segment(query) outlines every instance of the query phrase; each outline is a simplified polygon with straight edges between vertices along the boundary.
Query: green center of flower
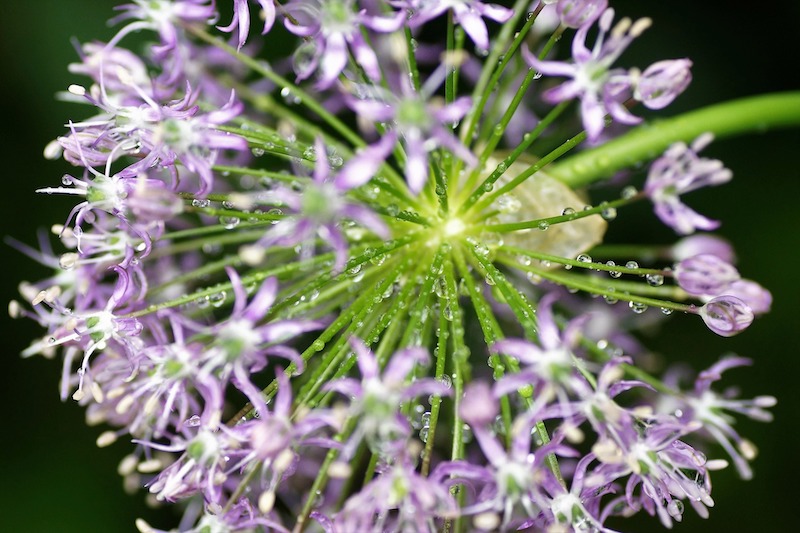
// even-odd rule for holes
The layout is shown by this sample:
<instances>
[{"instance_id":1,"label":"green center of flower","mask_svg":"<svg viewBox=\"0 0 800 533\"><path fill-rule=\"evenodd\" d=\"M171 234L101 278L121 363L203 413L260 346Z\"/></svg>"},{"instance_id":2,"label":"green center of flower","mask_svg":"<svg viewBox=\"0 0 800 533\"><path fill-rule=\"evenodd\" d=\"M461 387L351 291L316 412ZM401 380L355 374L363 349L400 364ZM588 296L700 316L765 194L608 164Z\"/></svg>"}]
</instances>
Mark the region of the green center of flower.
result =
<instances>
[{"instance_id":1,"label":"green center of flower","mask_svg":"<svg viewBox=\"0 0 800 533\"><path fill-rule=\"evenodd\" d=\"M396 115L396 119L399 125L403 128L415 128L426 131L431 124L431 118L425 106L419 100L413 99L404 99L398 105Z\"/></svg>"}]
</instances>

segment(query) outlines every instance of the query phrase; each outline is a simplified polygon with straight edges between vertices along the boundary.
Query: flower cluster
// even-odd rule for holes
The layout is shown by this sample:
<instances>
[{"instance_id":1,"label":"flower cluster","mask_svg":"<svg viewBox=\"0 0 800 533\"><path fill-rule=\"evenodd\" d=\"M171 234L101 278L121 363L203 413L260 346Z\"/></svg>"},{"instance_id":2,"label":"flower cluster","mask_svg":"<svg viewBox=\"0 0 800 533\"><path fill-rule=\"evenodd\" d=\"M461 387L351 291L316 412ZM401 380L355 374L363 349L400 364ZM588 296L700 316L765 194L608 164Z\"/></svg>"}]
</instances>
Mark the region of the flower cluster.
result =
<instances>
[{"instance_id":1,"label":"flower cluster","mask_svg":"<svg viewBox=\"0 0 800 533\"><path fill-rule=\"evenodd\" d=\"M711 388L725 370L750 363L742 357L728 357L698 375L693 390L682 390L675 375L651 376L636 366L649 353L636 337L638 314L666 324L673 311L698 316L719 336L738 334L771 305L768 290L738 274L730 244L706 232L720 225L684 205L679 195L730 180L731 170L697 154L729 119L680 130L650 126L642 135L650 155L662 152L645 173L626 173L624 188L604 187L590 206L582 186L637 161L625 152L624 137L606 154L612 122L626 127L642 121L634 108L661 109L680 96L691 80L689 59L660 60L641 70L615 64L652 21L618 19L606 0L517 1L511 8L475 0L346 0L234 1L232 12L218 13L214 0L133 0L112 22L124 24L108 43L86 43L71 71L91 81L69 87L70 98L94 110L46 147L45 155L72 165L59 184L37 192L78 196L78 203L52 231L65 250L14 245L54 271L46 280L21 283L23 303L11 302L11 316L35 319L46 332L22 353L62 357L62 396L85 405L89 422L107 424L98 446L129 438L134 448L119 471L163 502L186 502L180 531L422 531L451 530L611 531L623 518L644 510L670 528L689 504L703 518L712 505L710 474L728 461L708 458L720 444L742 476L749 479L756 447L733 429L735 412L765 422L775 398L736 399ZM645 199L653 201L656 217L683 237L673 246L604 244L605 230L622 208ZM124 47L134 32L152 39L140 57ZM142 533L163 531L138 520Z\"/></svg>"}]
</instances>

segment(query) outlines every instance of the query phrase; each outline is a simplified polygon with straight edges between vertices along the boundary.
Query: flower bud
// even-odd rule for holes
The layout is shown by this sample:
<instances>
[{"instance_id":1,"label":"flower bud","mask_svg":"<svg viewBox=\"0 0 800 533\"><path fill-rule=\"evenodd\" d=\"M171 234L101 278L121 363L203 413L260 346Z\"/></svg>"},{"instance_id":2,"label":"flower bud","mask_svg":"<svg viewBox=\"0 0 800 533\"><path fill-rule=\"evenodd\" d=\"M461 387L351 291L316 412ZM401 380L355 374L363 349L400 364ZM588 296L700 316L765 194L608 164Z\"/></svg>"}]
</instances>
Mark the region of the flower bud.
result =
<instances>
[{"instance_id":1,"label":"flower bud","mask_svg":"<svg viewBox=\"0 0 800 533\"><path fill-rule=\"evenodd\" d=\"M734 336L748 327L752 322L754 318L753 311L740 299L733 296L725 295L711 300L699 309L699 313L702 318L709 329L721 336L726 337Z\"/></svg>"},{"instance_id":2,"label":"flower bud","mask_svg":"<svg viewBox=\"0 0 800 533\"><path fill-rule=\"evenodd\" d=\"M740 279L740 275L736 268L715 255L703 253L681 261L676 265L674 275L680 287L690 294L699 295L708 295L712 296L721 294L729 287L731 283Z\"/></svg>"}]
</instances>

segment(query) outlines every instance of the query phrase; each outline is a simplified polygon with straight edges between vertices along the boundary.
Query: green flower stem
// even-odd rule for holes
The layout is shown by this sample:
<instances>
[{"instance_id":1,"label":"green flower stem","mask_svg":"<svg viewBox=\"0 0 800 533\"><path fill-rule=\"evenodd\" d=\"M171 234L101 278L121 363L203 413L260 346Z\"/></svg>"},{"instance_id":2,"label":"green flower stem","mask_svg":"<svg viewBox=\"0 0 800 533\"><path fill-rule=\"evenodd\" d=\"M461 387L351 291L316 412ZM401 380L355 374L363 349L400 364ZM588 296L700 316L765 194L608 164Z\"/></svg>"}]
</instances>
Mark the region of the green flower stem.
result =
<instances>
[{"instance_id":1,"label":"green flower stem","mask_svg":"<svg viewBox=\"0 0 800 533\"><path fill-rule=\"evenodd\" d=\"M410 256L403 261L399 261L390 269L388 264L384 269L385 274L381 282L373 285L371 290L361 292L357 299L346 309L342 310L340 314L334 321L302 355L303 360L308 360L313 353L319 352L320 340L323 346L337 333L342 332L333 345L328 348L319 365L311 372L306 372L302 375L306 380L306 384L297 393L296 402L303 405L314 406L313 396L328 380L331 373L335 371L344 356L350 351L348 344L349 337L357 334L365 319L374 309L377 304L376 299L380 302L380 297L393 282L411 267L412 262Z\"/></svg>"},{"instance_id":2,"label":"green flower stem","mask_svg":"<svg viewBox=\"0 0 800 533\"><path fill-rule=\"evenodd\" d=\"M509 306L525 332L526 338L533 340L538 339L535 312L523 294L520 293L494 265L488 257L477 253L473 250L472 256L477 262L484 275L486 281L494 285L500 293L505 304Z\"/></svg>"},{"instance_id":3,"label":"green flower stem","mask_svg":"<svg viewBox=\"0 0 800 533\"><path fill-rule=\"evenodd\" d=\"M405 24L404 29L405 40L407 47L407 55L410 77L411 82L414 89L417 94L420 90L420 79L419 72L416 60L415 47L416 49L416 40L414 39L409 26Z\"/></svg>"},{"instance_id":4,"label":"green flower stem","mask_svg":"<svg viewBox=\"0 0 800 533\"><path fill-rule=\"evenodd\" d=\"M358 330L368 331L374 336L379 333L375 324L362 325L371 315L375 321L379 320L375 312L376 300L380 301L382 295L388 287L411 269L415 261L414 254L409 253L398 269L391 275L384 275L383 282L375 284L372 292L368 291L346 311L357 309L366 302L365 306L354 315L348 328L339 338L331 351L335 351L340 344L345 353L350 351L346 340L353 335L365 338ZM399 345L408 346L413 344L413 337L423 324L423 310L428 306L434 277L430 272L439 270L443 254L439 252L433 259L432 265L419 291L406 293L406 305L414 302ZM332 359L330 363L323 362L327 373L313 376L308 380L314 390L334 378L345 376L356 361L354 356L341 363L343 353ZM400 322L399 317L406 306L397 306L393 322ZM423 260L418 263L416 274L421 274L428 262ZM386 351L386 358L377 361L381 367L385 365L391 352ZM392 320L380 320L382 327L387 327ZM313 399L306 403L310 408L318 404ZM336 372L333 377L328 375L334 368Z\"/></svg>"},{"instance_id":5,"label":"green flower stem","mask_svg":"<svg viewBox=\"0 0 800 533\"><path fill-rule=\"evenodd\" d=\"M186 252L199 250L207 246L216 245L239 244L258 240L264 233L263 229L251 231L235 231L227 230L223 233L217 232L209 232L209 235L196 239L189 240L176 243L172 243L168 246L162 246L154 250L149 254L148 258L153 259L161 257L166 257ZM213 233L221 233L215 236L210 237ZM216 229L223 227L215 225Z\"/></svg>"},{"instance_id":6,"label":"green flower stem","mask_svg":"<svg viewBox=\"0 0 800 533\"><path fill-rule=\"evenodd\" d=\"M754 132L763 132L771 129L800 126L800 90L749 97L713 105L673 117L644 124L619 137L600 146L587 150L558 162L548 169L548 174L575 188L580 187L610 177L617 171L635 166L658 157L672 144L679 141L690 142L705 132L711 132L718 138Z\"/></svg>"},{"instance_id":7,"label":"green flower stem","mask_svg":"<svg viewBox=\"0 0 800 533\"><path fill-rule=\"evenodd\" d=\"M491 281L498 289L506 303L512 310L522 326L528 339L533 340L537 339L537 328L534 310L526 298L494 265L489 259L473 250L473 257L485 274L487 282ZM547 465L560 483L566 485L555 454L548 454L545 460ZM549 434L543 422L539 421L536 425L536 433L544 445L550 442ZM505 365L514 373L519 372L519 365L517 360L510 357L505 357ZM518 391L526 403L530 406L533 390L529 386L528 391ZM508 445L510 446L511 433L506 432L509 439Z\"/></svg>"},{"instance_id":8,"label":"green flower stem","mask_svg":"<svg viewBox=\"0 0 800 533\"><path fill-rule=\"evenodd\" d=\"M623 265L616 265L612 266L605 263L593 262L585 262L552 255L514 246L506 245L501 245L497 249L512 254L520 255L547 262L568 265L572 267L584 268L590 270L612 272L618 272L621 274L626 274L642 276L650 275L668 275L668 272L660 269L642 268L630 268Z\"/></svg>"},{"instance_id":9,"label":"green flower stem","mask_svg":"<svg viewBox=\"0 0 800 533\"><path fill-rule=\"evenodd\" d=\"M277 221L286 217L284 215L280 215L268 213L249 212L233 209L206 207L185 206L185 212L194 213L208 216L234 218L242 220Z\"/></svg>"},{"instance_id":10,"label":"green flower stem","mask_svg":"<svg viewBox=\"0 0 800 533\"><path fill-rule=\"evenodd\" d=\"M601 244L591 249L591 255L596 256L612 258L623 258L627 259L636 258L648 262L659 260L670 261L674 260L671 247L664 245L615 244Z\"/></svg>"},{"instance_id":11,"label":"green flower stem","mask_svg":"<svg viewBox=\"0 0 800 533\"><path fill-rule=\"evenodd\" d=\"M499 124L493 128L485 131L492 132L487 140L485 134L480 137L479 144L487 144L481 156L481 162L485 162L488 153L492 152L501 139L506 130L507 126L513 118L531 83L542 75L530 67L524 79L514 94L512 100L508 105ZM539 58L543 59L547 56L566 28L560 25L551 36L539 54ZM509 50L510 55L515 52L516 48L512 46L513 50ZM526 23L526 28L532 21L532 19ZM515 44L519 43L518 39L515 39ZM540 4L539 10L544 4ZM509 61L504 58L504 61Z\"/></svg>"},{"instance_id":12,"label":"green flower stem","mask_svg":"<svg viewBox=\"0 0 800 533\"><path fill-rule=\"evenodd\" d=\"M123 315L122 318L134 318L144 316L161 310L188 304L222 293L226 293L231 290L232 284L228 281L205 287L192 293L163 302L151 305L143 309ZM247 285L261 282L270 277L281 277L307 268L321 262L332 260L334 254L325 254L306 261L285 263L277 267L261 270L255 270L242 277L242 284ZM206 273L199 269L183 275L186 281L193 279L202 279Z\"/></svg>"},{"instance_id":13,"label":"green flower stem","mask_svg":"<svg viewBox=\"0 0 800 533\"><path fill-rule=\"evenodd\" d=\"M523 265L510 258L501 256L497 260L507 265L549 280L559 285L610 298L674 311L678 311L686 313L697 314L697 307L693 305L686 305L671 301L630 294L623 291L619 292L614 289L614 283L610 280L604 280L602 286L587 276L572 276L557 272L535 267L531 265ZM643 290L649 285L639 284Z\"/></svg>"},{"instance_id":14,"label":"green flower stem","mask_svg":"<svg viewBox=\"0 0 800 533\"><path fill-rule=\"evenodd\" d=\"M567 103L562 103L552 110L546 117L541 120L533 130L523 136L523 141L507 156L498 164L496 168L470 195L460 208L461 213L465 212L478 202L484 194L492 190L495 183L521 155L525 153L530 146L567 107ZM475 180L478 176L483 165L478 165L475 171L471 173L464 190L469 191L473 189ZM485 201L480 203L481 209L492 202ZM496 196L490 195L492 201Z\"/></svg>"},{"instance_id":15,"label":"green flower stem","mask_svg":"<svg viewBox=\"0 0 800 533\"><path fill-rule=\"evenodd\" d=\"M148 288L147 295L148 299L172 286L190 282L196 279L212 275L221 272L226 266L239 267L242 263L241 258L237 255L230 255L219 260L206 263L192 271L183 273L170 278L169 280L159 285Z\"/></svg>"},{"instance_id":16,"label":"green flower stem","mask_svg":"<svg viewBox=\"0 0 800 533\"><path fill-rule=\"evenodd\" d=\"M328 472L331 465L336 459L339 453L338 449L332 448L327 454L320 468L319 472L307 494L308 494L301 511L297 517L293 533L301 533L306 527L306 523L313 509L318 494L322 492L328 480ZM345 423L343 428L334 438L335 441L340 442L346 441L355 429L358 421L357 417L350 417Z\"/></svg>"},{"instance_id":17,"label":"green flower stem","mask_svg":"<svg viewBox=\"0 0 800 533\"><path fill-rule=\"evenodd\" d=\"M496 340L503 338L503 332L489 304L479 290L468 268L462 247L460 246L454 249L454 255L459 272L464 281L470 298L473 304L487 346L491 346ZM518 371L518 364L509 358L502 359L499 355L492 354L489 359L493 372L493 377L497 381L505 374L506 366L511 367L513 371ZM507 439L511 439L512 416L508 397L500 398L501 414L505 429L505 435Z\"/></svg>"},{"instance_id":18,"label":"green flower stem","mask_svg":"<svg viewBox=\"0 0 800 533\"><path fill-rule=\"evenodd\" d=\"M452 354L453 380L451 460L455 461L464 459L465 453L463 427L464 423L460 413L460 406L464 391L464 382L470 378L470 370L468 360L470 351L466 343L463 308L459 305L458 280L452 261L452 255L448 255L442 268L443 292L447 301L453 303L450 327L452 337ZM460 517L454 520L446 519L442 531L460 531L463 523ZM459 506L463 506L466 499L463 485L458 485L450 488Z\"/></svg>"},{"instance_id":19,"label":"green flower stem","mask_svg":"<svg viewBox=\"0 0 800 533\"><path fill-rule=\"evenodd\" d=\"M526 9L530 4L530 0L517 0L512 9L514 14L503 26L492 47L490 54L483 63L483 68L472 94L473 106L466 115L460 134L461 141L466 144L471 140L479 119L492 91L486 89L496 85L514 53L523 41L538 14L544 6L541 2L519 32L515 34L515 28Z\"/></svg>"},{"instance_id":20,"label":"green flower stem","mask_svg":"<svg viewBox=\"0 0 800 533\"><path fill-rule=\"evenodd\" d=\"M535 163L506 184L498 189L494 189L491 193L483 197L476 205L475 210L480 211L490 205L499 197L511 191L524 181L549 164L571 150L585 140L587 135L584 130L573 137L567 140ZM484 190L478 196L483 193L488 191ZM558 106L567 103L565 102Z\"/></svg>"},{"instance_id":21,"label":"green flower stem","mask_svg":"<svg viewBox=\"0 0 800 533\"><path fill-rule=\"evenodd\" d=\"M595 215L602 215L604 211L626 205L632 202L632 199L619 199L609 202L603 202L597 206L572 213L556 216L513 223L495 224L491 224L475 227L488 231L503 233L524 230L547 228L555 224L565 223Z\"/></svg>"},{"instance_id":22,"label":"green flower stem","mask_svg":"<svg viewBox=\"0 0 800 533\"><path fill-rule=\"evenodd\" d=\"M159 238L159 241L173 241L187 238L203 236L216 233L229 233L230 231L220 224L214 224L210 225L205 225L184 230L171 231L164 234ZM237 232L246 229L264 227L272 224L274 221L266 220L262 222L242 222L236 228ZM282 217L276 216L275 221Z\"/></svg>"},{"instance_id":23,"label":"green flower stem","mask_svg":"<svg viewBox=\"0 0 800 533\"><path fill-rule=\"evenodd\" d=\"M452 312L447 292L439 297L439 308L437 344L435 351L435 379L441 381L444 375L448 353L448 343L450 335L450 323L454 316L447 317L446 312ZM442 399L440 395L434 395L431 399L431 406L428 433L426 438L420 473L424 476L428 475L430 468ZM452 270L452 264L443 266Z\"/></svg>"}]
</instances>

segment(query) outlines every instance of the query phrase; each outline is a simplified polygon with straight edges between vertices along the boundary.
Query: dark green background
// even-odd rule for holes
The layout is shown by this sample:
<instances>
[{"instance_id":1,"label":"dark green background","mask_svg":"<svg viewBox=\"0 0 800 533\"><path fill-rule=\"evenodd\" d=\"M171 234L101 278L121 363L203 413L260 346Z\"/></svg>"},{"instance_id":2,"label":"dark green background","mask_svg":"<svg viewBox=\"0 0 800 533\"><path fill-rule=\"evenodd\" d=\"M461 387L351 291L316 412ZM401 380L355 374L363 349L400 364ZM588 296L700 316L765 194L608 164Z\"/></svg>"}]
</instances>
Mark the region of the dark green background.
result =
<instances>
[{"instance_id":1,"label":"dark green background","mask_svg":"<svg viewBox=\"0 0 800 533\"><path fill-rule=\"evenodd\" d=\"M725 221L720 233L735 242L741 271L771 289L775 297L773 312L736 339L715 338L698 321L678 316L655 344L667 357L690 362L699 370L730 350L755 359L754 368L731 372L728 383L741 383L743 395L774 394L779 400L773 424L740 423L740 429L758 445L761 453L754 464L756 478L748 483L738 480L733 469L714 475L717 505L708 521L699 520L690 509L676 531L785 531L795 529L800 520L797 483L800 466L798 458L798 342L800 290L800 260L798 256L800 201L799 130L777 132L718 142L705 153L723 159L734 172L734 181L726 186L694 194L686 200L707 215ZM41 331L30 321L11 321L3 314L2 323L3 342L0 388L3 410L0 515L0 532L133 532L133 520L140 515L165 528L174 523L143 505L143 494L125 496L115 466L128 449L124 442L98 451L93 442L102 429L85 427L81 408L58 400L59 363L38 358L21 361L18 353ZM42 147L62 131L66 119L84 117L77 106L55 102L53 95L73 82L85 82L66 73L66 65L77 58L69 40L108 39L114 32L105 25L115 2L104 0L38 0L34 2L1 2L0 15L2 162L2 233L33 244L37 227L64 222L70 203L34 194L35 188L57 184L67 165L41 159ZM614 3L619 15L652 16L654 24L623 58L622 64L644 66L661 58L692 57L695 80L689 89L664 115L724 100L770 91L800 89L800 3L787 0L741 10L721 7L729 3L688 1L650 2L628 0ZM22 279L39 279L46 272L8 247L2 246L2 302L16 297L16 284ZM626 240L669 242L673 237L650 218L642 224L637 216L650 217L645 211L621 212L611 232ZM658 529L652 520L627 524L638 531Z\"/></svg>"}]
</instances>

